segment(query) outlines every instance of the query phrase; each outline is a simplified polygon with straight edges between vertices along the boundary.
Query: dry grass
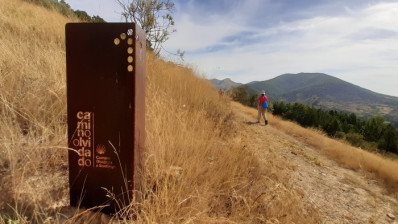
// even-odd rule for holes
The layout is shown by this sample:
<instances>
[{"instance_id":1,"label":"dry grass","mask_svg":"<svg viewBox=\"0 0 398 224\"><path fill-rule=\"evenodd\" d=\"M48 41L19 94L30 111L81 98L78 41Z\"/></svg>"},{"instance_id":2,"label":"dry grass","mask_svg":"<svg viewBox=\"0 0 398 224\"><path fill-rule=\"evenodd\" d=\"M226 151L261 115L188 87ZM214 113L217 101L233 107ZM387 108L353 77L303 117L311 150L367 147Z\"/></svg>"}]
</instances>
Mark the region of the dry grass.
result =
<instances>
[{"instance_id":1,"label":"dry grass","mask_svg":"<svg viewBox=\"0 0 398 224\"><path fill-rule=\"evenodd\" d=\"M19 1L10 1L0 0L0 53L0 185L0 210L5 213L20 220L28 219L43 223L47 208L55 207L65 202L65 198L67 182L64 175L67 175L66 150L58 150L66 145L66 136L65 113L66 107L65 94L65 63L63 45L63 25L66 21L63 17L38 7ZM4 220L0 219L0 223Z\"/></svg>"},{"instance_id":2,"label":"dry grass","mask_svg":"<svg viewBox=\"0 0 398 224\"><path fill-rule=\"evenodd\" d=\"M148 76L147 99L161 99L147 105L147 153L145 186L147 199L140 205L132 206L141 208L143 212L139 213L137 221L144 223L268 223L280 219L290 222L296 220L308 221L317 219L316 213L312 216L306 216L302 211L297 193L288 189L280 179L284 179L286 175L274 164L265 164L260 162L253 149L247 146L250 136L237 135L238 124L234 122L234 116L230 110L229 101L219 97L216 91L205 81L195 76L193 72L189 69L162 61L151 55L147 59Z\"/></svg>"},{"instance_id":3,"label":"dry grass","mask_svg":"<svg viewBox=\"0 0 398 224\"><path fill-rule=\"evenodd\" d=\"M237 128L227 100L221 99L209 83L196 76L192 70L159 59L151 54L147 56L147 87L146 124L147 132L143 194L145 198L138 204L132 204L128 214L134 214L136 223L276 223L280 216L285 220L313 220L302 215L297 196L278 181L277 177L270 177L251 149L245 147L240 136L236 135ZM0 67L0 191L0 223L16 220L20 223L59 223L63 220L61 208L68 205L66 109L64 29L67 19L55 13L19 0L8 1L0 0L0 40L1 44ZM87 217L88 211L76 212L69 215L68 223L84 222L94 217ZM125 215L120 218L129 218Z\"/></svg>"},{"instance_id":4,"label":"dry grass","mask_svg":"<svg viewBox=\"0 0 398 224\"><path fill-rule=\"evenodd\" d=\"M270 154L269 164L259 159L255 149L249 146L251 136L237 131L243 129L235 120L228 100L219 97L208 82L196 76L191 69L166 62L148 53L147 58L147 82L146 129L147 133L145 157L145 169L142 192L145 197L138 203L132 203L128 209L128 214L119 215L128 222L129 215L134 215L136 223L314 223L320 221L315 211L305 207L300 202L300 194L288 186L289 173L280 169L282 161L277 161L277 154ZM68 187L65 68L64 24L69 20L55 13L19 0L0 0L0 170L0 224L9 220L17 220L21 223L61 223L64 219L61 208L68 205ZM338 159L347 155L325 146L332 144L326 137L272 117L271 124L301 138L313 139L314 143L324 142L318 146ZM82 223L93 218L87 211L68 213L68 223ZM393 172L391 177L381 171L387 163L382 160L371 166L365 158L358 162L363 167L376 167L384 177L393 179ZM353 155L355 160L361 157Z\"/></svg>"},{"instance_id":5,"label":"dry grass","mask_svg":"<svg viewBox=\"0 0 398 224\"><path fill-rule=\"evenodd\" d=\"M391 160L369 152L349 145L334 139L329 138L320 132L309 129L305 129L291 123L283 121L280 119L275 119L274 125L286 131L288 134L293 135L299 138L305 139L306 142L314 147L323 151L331 158L344 165L353 169L361 169L375 173L384 180L388 189L392 192L396 193L398 190L398 173L395 171L398 170L398 162L395 160Z\"/></svg>"}]
</instances>

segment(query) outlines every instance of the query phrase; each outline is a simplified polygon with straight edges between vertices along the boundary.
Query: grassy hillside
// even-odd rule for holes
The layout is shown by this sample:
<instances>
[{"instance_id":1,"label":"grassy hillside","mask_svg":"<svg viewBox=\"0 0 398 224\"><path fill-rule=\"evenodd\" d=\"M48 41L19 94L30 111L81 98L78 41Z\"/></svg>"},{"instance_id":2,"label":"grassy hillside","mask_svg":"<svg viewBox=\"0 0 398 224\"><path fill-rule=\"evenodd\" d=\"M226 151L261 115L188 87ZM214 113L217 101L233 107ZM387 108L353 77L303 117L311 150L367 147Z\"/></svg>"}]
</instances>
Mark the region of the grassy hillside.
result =
<instances>
[{"instance_id":1,"label":"grassy hillside","mask_svg":"<svg viewBox=\"0 0 398 224\"><path fill-rule=\"evenodd\" d=\"M66 103L65 72L64 25L67 21L63 16L40 7L19 0L15 1L0 0L0 125L0 217L1 224L4 216L19 220L35 220L39 223L45 219L45 214L50 210L63 205L67 203L68 185L67 174Z\"/></svg>"},{"instance_id":2,"label":"grassy hillside","mask_svg":"<svg viewBox=\"0 0 398 224\"><path fill-rule=\"evenodd\" d=\"M118 218L126 219L134 216L137 223L264 223L268 220L275 220L282 212L290 211L281 218L286 221L297 220L307 222L316 219L316 214L309 218L300 213L301 209L298 193L271 188L265 190L263 186L282 185L277 177L271 176L272 170L277 168L260 163L257 157L244 144L234 121L228 101L220 97L207 81L199 78L189 69L162 60L151 54L147 55L147 93L146 118L147 137L144 165L143 197L140 203L130 205L123 214L117 214ZM69 217L69 223L83 223L89 212L70 211L67 207L69 202L67 148L64 26L69 20L56 13L20 0L0 0L0 40L1 44L0 69L0 223L60 223ZM265 193L272 195L278 192L279 197L272 203L258 198ZM265 209L272 204L272 209ZM285 204L281 200L290 202Z\"/></svg>"},{"instance_id":3,"label":"grassy hillside","mask_svg":"<svg viewBox=\"0 0 398 224\"><path fill-rule=\"evenodd\" d=\"M321 219L313 205L302 203L303 192L289 183L291 173L295 169L274 148L280 143L269 138L265 145L251 145L254 135L242 132L244 123L237 120L228 99L220 98L207 81L197 77L192 70L164 61L149 53L147 55L146 118L146 130L147 134L144 164L143 197L140 202L134 202L114 217L101 217L101 221L93 221L93 214L86 210L79 211L69 208L66 115L66 89L64 27L69 20L60 15L20 0L0 0L0 193L0 224L19 223L62 223L67 219L67 223L119 223L115 219L121 219L128 223L321 223ZM384 160L379 160L368 170L378 173L390 183L397 183L397 176L390 170L396 170L395 165L379 166ZM296 128L276 119L270 124L293 133ZM357 154L331 153L334 158L359 158ZM272 152L272 157L258 157L265 148ZM357 160L353 168L363 167L367 160ZM318 135L311 135L311 139L316 143ZM322 138L321 144L327 140Z\"/></svg>"}]
</instances>

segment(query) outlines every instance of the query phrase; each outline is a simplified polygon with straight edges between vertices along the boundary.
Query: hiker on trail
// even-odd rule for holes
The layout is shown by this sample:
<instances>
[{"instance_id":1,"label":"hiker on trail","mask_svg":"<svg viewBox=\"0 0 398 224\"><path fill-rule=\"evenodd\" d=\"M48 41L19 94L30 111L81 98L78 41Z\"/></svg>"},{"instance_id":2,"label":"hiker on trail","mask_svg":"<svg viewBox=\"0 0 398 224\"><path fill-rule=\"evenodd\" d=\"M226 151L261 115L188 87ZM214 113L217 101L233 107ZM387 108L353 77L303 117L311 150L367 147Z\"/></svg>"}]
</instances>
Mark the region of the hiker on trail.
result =
<instances>
[{"instance_id":1,"label":"hiker on trail","mask_svg":"<svg viewBox=\"0 0 398 224\"><path fill-rule=\"evenodd\" d=\"M224 90L223 89L219 89L219 95L220 97L224 95Z\"/></svg>"},{"instance_id":2,"label":"hiker on trail","mask_svg":"<svg viewBox=\"0 0 398 224\"><path fill-rule=\"evenodd\" d=\"M265 91L263 90L262 89L261 94L258 99L258 112L257 123L260 123L261 115L263 116L265 123L266 126L268 123L267 117L266 114L268 106L268 99L266 95L265 97Z\"/></svg>"}]
</instances>

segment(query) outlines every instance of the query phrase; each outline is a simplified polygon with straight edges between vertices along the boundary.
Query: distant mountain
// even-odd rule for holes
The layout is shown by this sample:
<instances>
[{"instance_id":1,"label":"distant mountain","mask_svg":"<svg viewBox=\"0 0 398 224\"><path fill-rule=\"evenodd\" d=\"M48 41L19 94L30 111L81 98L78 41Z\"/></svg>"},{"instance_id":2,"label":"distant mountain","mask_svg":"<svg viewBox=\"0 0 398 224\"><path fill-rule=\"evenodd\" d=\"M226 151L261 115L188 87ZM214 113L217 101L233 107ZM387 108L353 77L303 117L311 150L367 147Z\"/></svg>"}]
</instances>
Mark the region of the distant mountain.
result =
<instances>
[{"instance_id":1,"label":"distant mountain","mask_svg":"<svg viewBox=\"0 0 398 224\"><path fill-rule=\"evenodd\" d=\"M251 82L244 85L249 87L254 90L253 93L257 93L262 90L265 90L267 95L271 101L281 101L293 103L298 102L311 106L328 110L335 110L355 113L360 116L366 117L379 115L384 116L398 128L398 97L389 96L377 93L352 84L332 76L320 73L301 73L297 74L285 74L266 81L261 81Z\"/></svg>"},{"instance_id":2,"label":"distant mountain","mask_svg":"<svg viewBox=\"0 0 398 224\"><path fill-rule=\"evenodd\" d=\"M211 79L209 80L213 86L217 89L221 89L228 90L234 87L242 85L241 83L237 83L228 78L221 80L215 79Z\"/></svg>"}]
</instances>

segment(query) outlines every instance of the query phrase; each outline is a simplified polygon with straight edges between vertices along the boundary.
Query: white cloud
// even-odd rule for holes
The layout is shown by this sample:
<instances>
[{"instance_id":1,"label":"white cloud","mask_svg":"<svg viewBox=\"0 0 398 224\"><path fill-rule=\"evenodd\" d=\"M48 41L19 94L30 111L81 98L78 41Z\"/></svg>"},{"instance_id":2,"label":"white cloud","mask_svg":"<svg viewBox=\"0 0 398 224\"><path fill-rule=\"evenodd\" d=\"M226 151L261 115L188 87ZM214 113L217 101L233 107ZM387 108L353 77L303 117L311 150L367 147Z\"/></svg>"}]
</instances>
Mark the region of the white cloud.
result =
<instances>
[{"instance_id":1,"label":"white cloud","mask_svg":"<svg viewBox=\"0 0 398 224\"><path fill-rule=\"evenodd\" d=\"M201 71L210 77L221 78L229 77L238 82L248 82L256 80L266 80L285 73L312 72L323 72L372 90L398 96L398 90L390 83L397 83L398 59L396 55L398 51L398 3L382 3L358 10L350 9L347 14L336 16L320 16L276 24L272 27L255 29L248 26L237 25L231 20L219 20L206 26L198 25L187 16L182 23L179 32L183 31L181 36L176 35L175 39L170 46L187 50L186 60L198 66ZM221 42L229 37L233 37L228 44ZM239 38L240 34L250 36Z\"/></svg>"},{"instance_id":2,"label":"white cloud","mask_svg":"<svg viewBox=\"0 0 398 224\"><path fill-rule=\"evenodd\" d=\"M256 80L266 80L285 73L312 72L323 72L372 90L398 96L398 89L392 83L397 83L398 79L398 14L398 3L390 0L372 5L362 1L343 0L339 1L299 1L293 3L289 1L261 0L233 1L193 1L175 0L176 6L176 11L173 15L175 19L177 32L172 34L165 45L166 50L174 52L178 49L186 51L185 59L187 63L195 66L200 72L205 74L209 77L224 78L229 77L238 82L248 82ZM121 21L120 8L114 0L66 0L73 8L87 11L91 15L99 15L108 21L116 22Z\"/></svg>"},{"instance_id":3,"label":"white cloud","mask_svg":"<svg viewBox=\"0 0 398 224\"><path fill-rule=\"evenodd\" d=\"M165 45L167 48L174 49L183 49L187 51L192 51L205 48L210 46L222 40L222 38L226 36L231 33L235 32L240 29L227 21L215 21L214 23L207 25L199 24L191 21L189 15L182 15L176 27L177 32L172 34L169 39Z\"/></svg>"}]
</instances>

